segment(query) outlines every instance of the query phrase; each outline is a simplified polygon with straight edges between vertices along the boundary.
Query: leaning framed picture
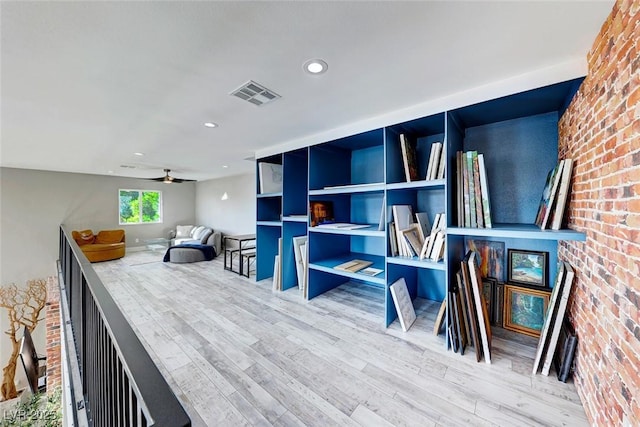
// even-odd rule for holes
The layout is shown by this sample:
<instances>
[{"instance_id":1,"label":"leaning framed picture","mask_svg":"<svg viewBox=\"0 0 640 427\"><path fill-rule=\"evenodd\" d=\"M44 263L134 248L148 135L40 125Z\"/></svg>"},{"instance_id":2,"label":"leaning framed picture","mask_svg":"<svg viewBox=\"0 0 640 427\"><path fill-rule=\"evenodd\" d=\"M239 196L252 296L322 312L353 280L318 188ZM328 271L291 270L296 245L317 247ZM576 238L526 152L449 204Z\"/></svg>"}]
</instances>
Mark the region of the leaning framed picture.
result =
<instances>
[{"instance_id":1,"label":"leaning framed picture","mask_svg":"<svg viewBox=\"0 0 640 427\"><path fill-rule=\"evenodd\" d=\"M507 281L511 283L544 288L548 288L548 252L542 252L512 249L508 249L508 260Z\"/></svg>"},{"instance_id":2,"label":"leaning framed picture","mask_svg":"<svg viewBox=\"0 0 640 427\"><path fill-rule=\"evenodd\" d=\"M501 241L492 241L468 239L466 241L466 250L472 250L478 253L478 255L480 262L479 267L483 278L489 277L494 278L499 282L505 282L505 243Z\"/></svg>"},{"instance_id":3,"label":"leaning framed picture","mask_svg":"<svg viewBox=\"0 0 640 427\"><path fill-rule=\"evenodd\" d=\"M539 337L544 321L550 298L550 291L505 284L504 289L504 304L503 327L506 329L532 336Z\"/></svg>"},{"instance_id":4,"label":"leaning framed picture","mask_svg":"<svg viewBox=\"0 0 640 427\"><path fill-rule=\"evenodd\" d=\"M486 277L482 279L482 292L484 296L485 305L487 306L487 311L489 314L489 319L491 324L494 324L495 320L493 313L494 313L494 305L496 304L495 297L497 283L497 279Z\"/></svg>"}]
</instances>

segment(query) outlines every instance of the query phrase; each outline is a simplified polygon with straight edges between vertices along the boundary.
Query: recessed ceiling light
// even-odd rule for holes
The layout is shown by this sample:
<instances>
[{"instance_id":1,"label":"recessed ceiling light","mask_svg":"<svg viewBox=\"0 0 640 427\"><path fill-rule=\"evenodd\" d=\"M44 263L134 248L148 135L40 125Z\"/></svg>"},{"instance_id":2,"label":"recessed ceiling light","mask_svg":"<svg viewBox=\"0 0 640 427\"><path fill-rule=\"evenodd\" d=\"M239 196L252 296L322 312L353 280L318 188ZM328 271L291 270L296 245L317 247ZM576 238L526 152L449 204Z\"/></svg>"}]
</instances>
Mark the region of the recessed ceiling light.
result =
<instances>
[{"instance_id":1,"label":"recessed ceiling light","mask_svg":"<svg viewBox=\"0 0 640 427\"><path fill-rule=\"evenodd\" d=\"M228 168L228 165L224 165L221 167L225 168Z\"/></svg>"},{"instance_id":2,"label":"recessed ceiling light","mask_svg":"<svg viewBox=\"0 0 640 427\"><path fill-rule=\"evenodd\" d=\"M144 156L144 153L140 152L134 152L133 154L137 156Z\"/></svg>"},{"instance_id":3,"label":"recessed ceiling light","mask_svg":"<svg viewBox=\"0 0 640 427\"><path fill-rule=\"evenodd\" d=\"M210 128L214 128L219 126L215 123L211 122L207 122L203 124L205 125L203 126Z\"/></svg>"},{"instance_id":4,"label":"recessed ceiling light","mask_svg":"<svg viewBox=\"0 0 640 427\"><path fill-rule=\"evenodd\" d=\"M113 170L109 170L108 172L109 174L113 174L115 172Z\"/></svg>"},{"instance_id":5,"label":"recessed ceiling light","mask_svg":"<svg viewBox=\"0 0 640 427\"><path fill-rule=\"evenodd\" d=\"M315 75L324 73L329 68L326 62L320 59L310 59L304 63L303 67L305 71L311 74Z\"/></svg>"}]
</instances>

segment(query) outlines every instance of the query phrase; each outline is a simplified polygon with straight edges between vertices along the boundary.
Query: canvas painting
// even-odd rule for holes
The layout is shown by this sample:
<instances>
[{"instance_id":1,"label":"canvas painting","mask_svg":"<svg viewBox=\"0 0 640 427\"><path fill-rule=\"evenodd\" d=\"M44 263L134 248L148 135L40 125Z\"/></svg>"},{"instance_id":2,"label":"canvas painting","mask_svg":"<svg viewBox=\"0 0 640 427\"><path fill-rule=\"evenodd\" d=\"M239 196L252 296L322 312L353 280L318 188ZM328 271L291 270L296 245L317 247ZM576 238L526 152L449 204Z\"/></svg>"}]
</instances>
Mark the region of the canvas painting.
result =
<instances>
[{"instance_id":1,"label":"canvas painting","mask_svg":"<svg viewBox=\"0 0 640 427\"><path fill-rule=\"evenodd\" d=\"M331 223L335 221L333 210L333 201L310 201L310 225L314 227L321 224Z\"/></svg>"},{"instance_id":2,"label":"canvas painting","mask_svg":"<svg viewBox=\"0 0 640 427\"><path fill-rule=\"evenodd\" d=\"M480 262L479 265L480 271L483 278L489 277L494 278L499 282L504 282L505 278L505 246L504 242L477 240L468 239L467 242L467 251L471 250L477 253Z\"/></svg>"},{"instance_id":3,"label":"canvas painting","mask_svg":"<svg viewBox=\"0 0 640 427\"><path fill-rule=\"evenodd\" d=\"M390 286L390 290L394 303L402 328L406 333L416 319L416 316L412 301L407 288L406 283L404 278L400 278Z\"/></svg>"},{"instance_id":4,"label":"canvas painting","mask_svg":"<svg viewBox=\"0 0 640 427\"><path fill-rule=\"evenodd\" d=\"M282 192L283 186L283 174L282 165L263 162L258 163L259 170L260 192L261 194Z\"/></svg>"},{"instance_id":5,"label":"canvas painting","mask_svg":"<svg viewBox=\"0 0 640 427\"><path fill-rule=\"evenodd\" d=\"M512 249L508 249L508 282L526 285L531 285L548 288L547 274L548 252L538 252Z\"/></svg>"},{"instance_id":6,"label":"canvas painting","mask_svg":"<svg viewBox=\"0 0 640 427\"><path fill-rule=\"evenodd\" d=\"M307 243L307 236L297 236L293 238L293 246L294 256L296 267L296 272L298 284L298 288L302 289L304 281L304 277L306 273L303 259L306 255L301 248Z\"/></svg>"}]
</instances>

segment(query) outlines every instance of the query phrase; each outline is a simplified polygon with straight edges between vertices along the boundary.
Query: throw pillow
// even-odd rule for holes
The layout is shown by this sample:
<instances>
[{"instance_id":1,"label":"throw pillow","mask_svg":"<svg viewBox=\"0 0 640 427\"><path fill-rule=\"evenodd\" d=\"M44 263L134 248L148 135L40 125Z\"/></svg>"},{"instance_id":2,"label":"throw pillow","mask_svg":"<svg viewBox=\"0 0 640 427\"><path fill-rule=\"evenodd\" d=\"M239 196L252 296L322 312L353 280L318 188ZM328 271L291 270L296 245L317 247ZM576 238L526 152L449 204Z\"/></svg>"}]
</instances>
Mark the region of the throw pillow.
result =
<instances>
[{"instance_id":1,"label":"throw pillow","mask_svg":"<svg viewBox=\"0 0 640 427\"><path fill-rule=\"evenodd\" d=\"M190 237L192 231L194 227L193 225L177 225L176 228L176 238L181 238Z\"/></svg>"},{"instance_id":2,"label":"throw pillow","mask_svg":"<svg viewBox=\"0 0 640 427\"><path fill-rule=\"evenodd\" d=\"M79 246L81 246L94 243L95 237L90 229L77 232L73 231L74 237L74 239Z\"/></svg>"},{"instance_id":3,"label":"throw pillow","mask_svg":"<svg viewBox=\"0 0 640 427\"><path fill-rule=\"evenodd\" d=\"M190 237L197 240L198 238L197 236L200 234L205 227L203 226L196 226L191 232Z\"/></svg>"},{"instance_id":4,"label":"throw pillow","mask_svg":"<svg viewBox=\"0 0 640 427\"><path fill-rule=\"evenodd\" d=\"M205 228L200 238L201 244L206 244L209 237L213 234L213 230L209 228Z\"/></svg>"}]
</instances>

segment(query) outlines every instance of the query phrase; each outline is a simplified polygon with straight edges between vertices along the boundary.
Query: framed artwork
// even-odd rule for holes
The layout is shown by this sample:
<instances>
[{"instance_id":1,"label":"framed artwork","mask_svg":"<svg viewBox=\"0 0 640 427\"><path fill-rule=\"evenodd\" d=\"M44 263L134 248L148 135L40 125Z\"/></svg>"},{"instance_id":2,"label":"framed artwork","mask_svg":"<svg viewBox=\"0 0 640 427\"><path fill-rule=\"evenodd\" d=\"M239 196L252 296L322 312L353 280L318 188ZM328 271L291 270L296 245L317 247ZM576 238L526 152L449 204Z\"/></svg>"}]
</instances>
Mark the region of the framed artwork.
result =
<instances>
[{"instance_id":1,"label":"framed artwork","mask_svg":"<svg viewBox=\"0 0 640 427\"><path fill-rule=\"evenodd\" d=\"M282 192L283 184L283 168L281 164L275 164L263 162L258 163L259 176L260 192L261 194Z\"/></svg>"},{"instance_id":2,"label":"framed artwork","mask_svg":"<svg viewBox=\"0 0 640 427\"><path fill-rule=\"evenodd\" d=\"M307 236L296 236L292 238L295 263L296 268L297 282L299 288L302 289L305 278L306 271L305 270L305 264L303 260L306 254L301 247L307 243Z\"/></svg>"},{"instance_id":3,"label":"framed artwork","mask_svg":"<svg viewBox=\"0 0 640 427\"><path fill-rule=\"evenodd\" d=\"M493 313L494 313L494 306L496 303L496 290L497 280L492 278L482 278L482 285L481 289L484 296L485 303L491 324L494 324L495 320Z\"/></svg>"},{"instance_id":4,"label":"framed artwork","mask_svg":"<svg viewBox=\"0 0 640 427\"><path fill-rule=\"evenodd\" d=\"M508 277L507 281L511 283L533 286L544 288L548 288L548 252L541 252L512 249L508 249Z\"/></svg>"},{"instance_id":5,"label":"framed artwork","mask_svg":"<svg viewBox=\"0 0 640 427\"><path fill-rule=\"evenodd\" d=\"M504 288L504 328L510 330L532 336L539 337L543 326L550 297L550 291L523 287L506 284Z\"/></svg>"},{"instance_id":6,"label":"framed artwork","mask_svg":"<svg viewBox=\"0 0 640 427\"><path fill-rule=\"evenodd\" d=\"M310 226L314 227L321 224L326 223L334 222L333 203L332 201L310 201Z\"/></svg>"},{"instance_id":7,"label":"framed artwork","mask_svg":"<svg viewBox=\"0 0 640 427\"><path fill-rule=\"evenodd\" d=\"M472 250L477 253L479 260L479 266L481 274L483 278L490 277L497 279L498 282L505 282L505 242L495 241L477 240L467 239L467 250Z\"/></svg>"},{"instance_id":8,"label":"framed artwork","mask_svg":"<svg viewBox=\"0 0 640 427\"><path fill-rule=\"evenodd\" d=\"M407 332L416 319L416 316L412 301L407 288L406 283L404 278L400 278L390 286L390 291L397 313L403 331Z\"/></svg>"}]
</instances>

